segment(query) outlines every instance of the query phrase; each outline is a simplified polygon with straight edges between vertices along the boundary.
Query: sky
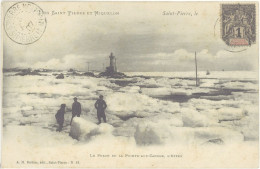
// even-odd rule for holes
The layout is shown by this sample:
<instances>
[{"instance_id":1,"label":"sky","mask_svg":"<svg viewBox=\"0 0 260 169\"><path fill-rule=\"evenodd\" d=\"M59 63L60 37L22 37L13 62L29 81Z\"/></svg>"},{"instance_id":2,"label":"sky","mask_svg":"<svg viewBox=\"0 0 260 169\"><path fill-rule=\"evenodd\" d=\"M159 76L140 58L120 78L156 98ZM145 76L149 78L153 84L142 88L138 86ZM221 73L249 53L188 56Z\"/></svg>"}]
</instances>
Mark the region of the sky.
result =
<instances>
[{"instance_id":1,"label":"sky","mask_svg":"<svg viewBox=\"0 0 260 169\"><path fill-rule=\"evenodd\" d=\"M166 2L131 2L80 2L76 3L66 2L57 2L60 4L55 4L55 2L37 2L37 5L41 7L45 12L50 12L46 16L47 24L46 29L41 38L33 44L25 45L21 45L14 42L3 31L3 40L4 68L23 67L55 69L59 69L66 70L71 68L83 71L88 71L88 66L87 62L90 62L90 70L102 71L104 66L108 66L109 62L109 56L112 51L117 59L117 66L119 71L126 72L131 72L190 71L194 71L194 60L195 52L197 53L198 69L202 71L207 70L214 71L223 70L258 70L258 45L254 44L249 47L231 47L226 45L222 40L220 34L220 4L215 2L194 3ZM92 11L119 12L119 15L86 15L87 12L94 12ZM67 11L78 11L85 12L85 15L79 15L67 16ZM164 10L166 12L180 12L187 15L163 15ZM3 6L4 13L13 3L5 3ZM65 12L65 15L52 15L52 11L59 12Z\"/></svg>"}]
</instances>

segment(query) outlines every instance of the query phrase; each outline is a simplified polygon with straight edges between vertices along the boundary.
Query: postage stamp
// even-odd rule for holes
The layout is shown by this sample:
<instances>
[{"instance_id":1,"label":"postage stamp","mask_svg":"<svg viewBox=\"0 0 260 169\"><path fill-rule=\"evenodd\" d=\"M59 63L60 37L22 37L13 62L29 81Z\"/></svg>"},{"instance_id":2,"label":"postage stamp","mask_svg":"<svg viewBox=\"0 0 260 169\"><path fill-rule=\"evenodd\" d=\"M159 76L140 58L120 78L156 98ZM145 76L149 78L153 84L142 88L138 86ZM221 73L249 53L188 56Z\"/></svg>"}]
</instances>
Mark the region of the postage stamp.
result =
<instances>
[{"instance_id":1,"label":"postage stamp","mask_svg":"<svg viewBox=\"0 0 260 169\"><path fill-rule=\"evenodd\" d=\"M44 32L46 27L47 22L43 11L40 7L35 4L31 2L19 2L10 7L6 13L4 20L4 26L6 33L10 39L19 44L21 44L25 45L33 43L40 39Z\"/></svg>"},{"instance_id":2,"label":"postage stamp","mask_svg":"<svg viewBox=\"0 0 260 169\"><path fill-rule=\"evenodd\" d=\"M221 36L227 45L232 46L249 46L254 43L255 43L256 39L256 19L255 4L222 4L221 7Z\"/></svg>"}]
</instances>

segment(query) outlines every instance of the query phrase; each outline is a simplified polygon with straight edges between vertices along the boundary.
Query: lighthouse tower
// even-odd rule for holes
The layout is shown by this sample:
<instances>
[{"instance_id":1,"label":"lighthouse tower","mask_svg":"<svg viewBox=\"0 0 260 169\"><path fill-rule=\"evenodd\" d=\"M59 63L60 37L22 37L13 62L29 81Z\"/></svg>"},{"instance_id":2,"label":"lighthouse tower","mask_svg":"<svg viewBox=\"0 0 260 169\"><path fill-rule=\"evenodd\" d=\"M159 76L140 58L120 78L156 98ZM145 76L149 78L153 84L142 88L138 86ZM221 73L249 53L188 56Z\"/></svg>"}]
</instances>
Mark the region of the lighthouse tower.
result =
<instances>
[{"instance_id":1,"label":"lighthouse tower","mask_svg":"<svg viewBox=\"0 0 260 169\"><path fill-rule=\"evenodd\" d=\"M120 78L126 77L127 76L123 73L117 71L117 62L116 58L111 51L111 54L109 56L110 61L110 65L108 67L107 66L105 71L100 73L99 76L104 77Z\"/></svg>"},{"instance_id":2,"label":"lighthouse tower","mask_svg":"<svg viewBox=\"0 0 260 169\"><path fill-rule=\"evenodd\" d=\"M110 59L110 67L109 65L110 72L116 72L116 59L112 52L111 53L109 57Z\"/></svg>"}]
</instances>

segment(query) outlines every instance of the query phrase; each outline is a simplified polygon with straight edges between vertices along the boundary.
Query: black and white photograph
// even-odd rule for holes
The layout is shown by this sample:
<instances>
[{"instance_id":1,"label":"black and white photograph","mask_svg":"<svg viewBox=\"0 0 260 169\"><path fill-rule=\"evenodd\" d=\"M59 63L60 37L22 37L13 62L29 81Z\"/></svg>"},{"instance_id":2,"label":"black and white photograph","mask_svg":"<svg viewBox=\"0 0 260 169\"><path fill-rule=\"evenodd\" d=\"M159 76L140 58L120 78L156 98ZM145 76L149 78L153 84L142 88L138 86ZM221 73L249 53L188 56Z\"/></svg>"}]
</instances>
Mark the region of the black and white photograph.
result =
<instances>
[{"instance_id":1,"label":"black and white photograph","mask_svg":"<svg viewBox=\"0 0 260 169\"><path fill-rule=\"evenodd\" d=\"M4 1L2 5L2 111L2 129L1 162L2 168L255 168L259 167L259 79L258 2L177 2L87 2L73 1L69 2L25 1Z\"/></svg>"}]
</instances>

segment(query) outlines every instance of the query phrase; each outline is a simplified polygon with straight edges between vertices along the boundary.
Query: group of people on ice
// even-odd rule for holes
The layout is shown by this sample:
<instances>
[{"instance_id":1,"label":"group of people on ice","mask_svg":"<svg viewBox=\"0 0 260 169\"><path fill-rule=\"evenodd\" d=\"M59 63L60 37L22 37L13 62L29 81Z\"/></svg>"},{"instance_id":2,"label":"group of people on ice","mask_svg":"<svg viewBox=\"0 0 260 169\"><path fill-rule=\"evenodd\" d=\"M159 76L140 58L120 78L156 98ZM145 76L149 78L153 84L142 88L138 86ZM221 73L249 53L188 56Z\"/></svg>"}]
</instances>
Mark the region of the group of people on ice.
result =
<instances>
[{"instance_id":1,"label":"group of people on ice","mask_svg":"<svg viewBox=\"0 0 260 169\"><path fill-rule=\"evenodd\" d=\"M101 123L101 118L103 118L103 119L106 124L106 120L105 109L107 108L107 104L106 103L103 99L103 97L104 96L100 95L98 100L96 101L94 105L97 110L98 125L99 124ZM61 104L61 106L59 110L57 112L55 116L56 119L59 126L57 130L58 131L60 132L62 130L64 121L65 108L66 106L65 104ZM80 117L81 113L81 104L78 102L76 96L74 99L74 103L72 105L72 117L70 122L70 126L72 122L74 117Z\"/></svg>"}]
</instances>

